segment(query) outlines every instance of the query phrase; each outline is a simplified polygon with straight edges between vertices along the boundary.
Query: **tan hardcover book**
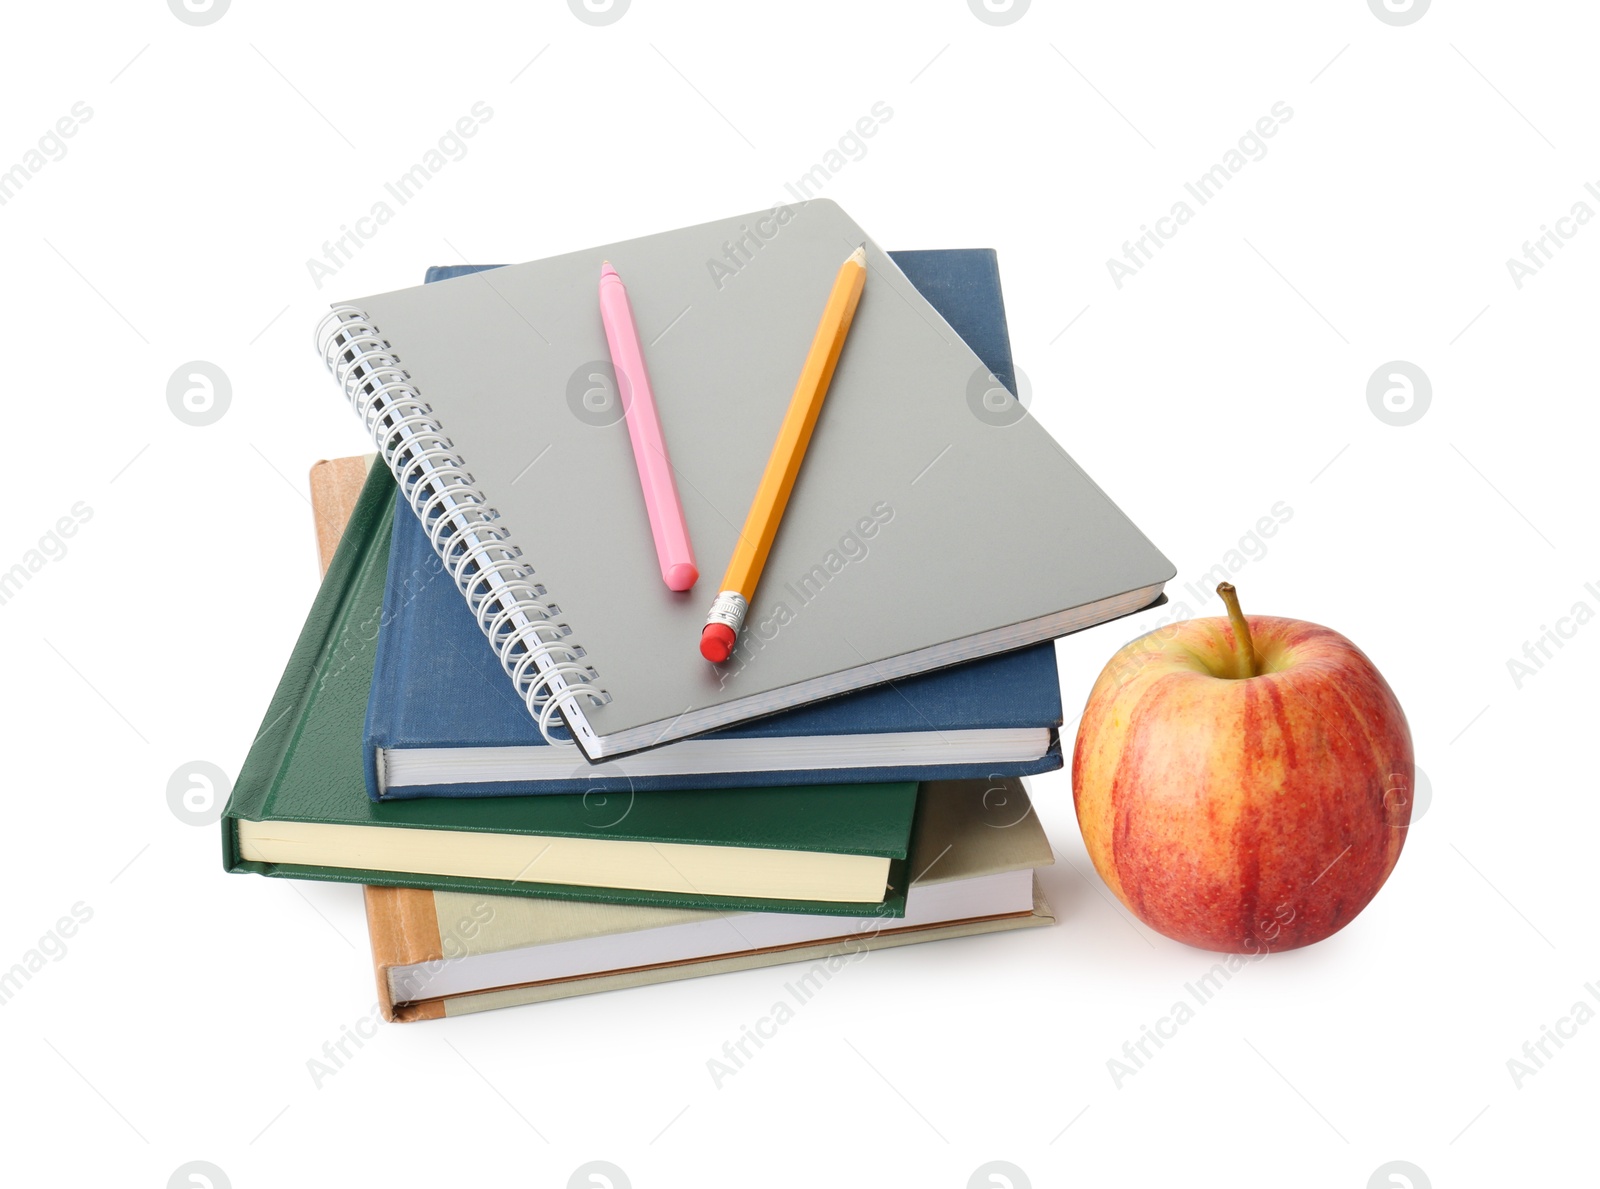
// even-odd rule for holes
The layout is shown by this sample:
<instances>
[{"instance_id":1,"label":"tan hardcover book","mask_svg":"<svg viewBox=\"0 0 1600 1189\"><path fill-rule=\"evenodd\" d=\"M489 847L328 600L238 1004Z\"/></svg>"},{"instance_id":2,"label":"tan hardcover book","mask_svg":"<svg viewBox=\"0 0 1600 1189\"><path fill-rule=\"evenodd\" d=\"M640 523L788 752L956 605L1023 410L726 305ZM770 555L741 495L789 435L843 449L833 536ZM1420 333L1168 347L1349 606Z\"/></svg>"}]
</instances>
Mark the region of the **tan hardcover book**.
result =
<instances>
[{"instance_id":1,"label":"tan hardcover book","mask_svg":"<svg viewBox=\"0 0 1600 1189\"><path fill-rule=\"evenodd\" d=\"M1047 925L1055 921L1032 873L1054 859L1020 782L930 782L920 795L905 919L859 919L766 913L732 913L367 887L364 892L379 1003L386 1020L408 1022L784 963L810 963L802 979L809 985L824 981L870 951L923 941ZM356 457L318 462L310 473L321 564L327 568L372 459Z\"/></svg>"},{"instance_id":2,"label":"tan hardcover book","mask_svg":"<svg viewBox=\"0 0 1600 1189\"><path fill-rule=\"evenodd\" d=\"M310 487L315 523L320 565L323 572L327 569L358 498L375 455L365 455L318 461L310 468Z\"/></svg>"},{"instance_id":3,"label":"tan hardcover book","mask_svg":"<svg viewBox=\"0 0 1600 1189\"><path fill-rule=\"evenodd\" d=\"M1035 869L1053 862L1049 844L1019 782L949 781L923 784L910 863L915 874L906 899L904 918L849 918L630 906L611 903L540 901L459 893L386 893L375 889L368 900L381 1001L400 1017L449 1014L784 962L823 960L826 973L840 968L866 951L922 940L1045 923L1050 919L1035 883Z\"/></svg>"},{"instance_id":4,"label":"tan hardcover book","mask_svg":"<svg viewBox=\"0 0 1600 1189\"><path fill-rule=\"evenodd\" d=\"M787 962L822 963L816 977L825 979L869 951L921 941L1042 925L1054 921L1035 880L1035 869L1053 862L1049 844L1019 782L931 782L922 789L911 868L920 873L911 883L904 919L817 917L770 913L734 913L377 888L367 889L367 906L380 1002L388 1019L424 1019Z\"/></svg>"}]
</instances>

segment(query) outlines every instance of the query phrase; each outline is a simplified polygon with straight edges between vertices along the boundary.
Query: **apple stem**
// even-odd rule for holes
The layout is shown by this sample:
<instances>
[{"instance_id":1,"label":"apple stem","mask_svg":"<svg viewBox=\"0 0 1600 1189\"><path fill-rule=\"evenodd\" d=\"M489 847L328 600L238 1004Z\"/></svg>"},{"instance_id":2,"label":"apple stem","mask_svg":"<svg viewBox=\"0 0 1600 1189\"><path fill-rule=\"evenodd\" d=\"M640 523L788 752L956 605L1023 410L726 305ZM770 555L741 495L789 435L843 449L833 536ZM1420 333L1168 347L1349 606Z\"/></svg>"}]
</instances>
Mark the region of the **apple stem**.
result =
<instances>
[{"instance_id":1,"label":"apple stem","mask_svg":"<svg viewBox=\"0 0 1600 1189\"><path fill-rule=\"evenodd\" d=\"M1240 606L1236 589L1231 583L1223 582L1215 589L1226 605L1235 638L1236 662L1240 677L1247 679L1257 675L1256 658L1249 626Z\"/></svg>"}]
</instances>

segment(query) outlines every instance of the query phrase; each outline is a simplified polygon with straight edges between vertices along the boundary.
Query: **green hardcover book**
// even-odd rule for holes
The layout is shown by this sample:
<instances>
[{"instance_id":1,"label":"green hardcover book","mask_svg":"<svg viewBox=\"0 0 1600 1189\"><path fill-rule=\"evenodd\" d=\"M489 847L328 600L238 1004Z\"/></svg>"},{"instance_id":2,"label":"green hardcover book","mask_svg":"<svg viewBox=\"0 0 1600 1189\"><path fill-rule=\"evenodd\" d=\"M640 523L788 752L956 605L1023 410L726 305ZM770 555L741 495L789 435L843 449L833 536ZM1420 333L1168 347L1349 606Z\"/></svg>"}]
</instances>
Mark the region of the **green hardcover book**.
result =
<instances>
[{"instance_id":1,"label":"green hardcover book","mask_svg":"<svg viewBox=\"0 0 1600 1189\"><path fill-rule=\"evenodd\" d=\"M374 804L365 794L361 730L368 702L396 500L393 478L381 466L371 471L222 818L224 864L229 871L395 887L744 911L903 916L907 857L918 790L912 783L636 793L568 794L486 799L431 799ZM575 772L587 764L574 752Z\"/></svg>"}]
</instances>

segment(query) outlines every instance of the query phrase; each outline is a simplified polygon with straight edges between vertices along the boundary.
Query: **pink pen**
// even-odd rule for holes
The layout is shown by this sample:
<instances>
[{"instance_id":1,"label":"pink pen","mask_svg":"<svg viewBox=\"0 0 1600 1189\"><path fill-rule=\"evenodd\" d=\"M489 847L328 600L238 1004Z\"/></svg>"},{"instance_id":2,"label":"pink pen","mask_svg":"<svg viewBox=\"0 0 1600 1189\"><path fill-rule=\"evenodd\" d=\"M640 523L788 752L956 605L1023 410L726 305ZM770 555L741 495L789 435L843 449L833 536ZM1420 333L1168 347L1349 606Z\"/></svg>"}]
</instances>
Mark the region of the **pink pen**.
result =
<instances>
[{"instance_id":1,"label":"pink pen","mask_svg":"<svg viewBox=\"0 0 1600 1189\"><path fill-rule=\"evenodd\" d=\"M668 588L678 592L690 590L699 577L626 288L608 260L602 266L599 288L600 312L619 389L662 576Z\"/></svg>"}]
</instances>

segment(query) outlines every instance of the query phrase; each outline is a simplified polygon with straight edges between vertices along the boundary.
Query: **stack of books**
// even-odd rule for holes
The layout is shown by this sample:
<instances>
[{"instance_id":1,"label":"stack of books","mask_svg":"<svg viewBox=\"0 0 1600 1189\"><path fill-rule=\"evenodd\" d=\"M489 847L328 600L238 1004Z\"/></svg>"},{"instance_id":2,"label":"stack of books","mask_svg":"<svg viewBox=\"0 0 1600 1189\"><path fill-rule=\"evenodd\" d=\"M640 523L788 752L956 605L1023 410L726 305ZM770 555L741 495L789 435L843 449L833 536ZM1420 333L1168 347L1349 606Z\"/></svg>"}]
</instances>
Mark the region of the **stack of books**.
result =
<instances>
[{"instance_id":1,"label":"stack of books","mask_svg":"<svg viewBox=\"0 0 1600 1189\"><path fill-rule=\"evenodd\" d=\"M995 254L981 250L882 253L838 206L819 200L522 265L431 269L423 286L336 306L320 339L330 368L374 436L378 457L318 463L311 477L326 576L222 818L227 870L363 884L380 1004L387 1019L416 1020L786 962L836 962L865 950L1052 922L1034 874L1052 855L1021 778L1061 767L1061 704L1052 638L1158 602L1173 568L1010 395L1012 367ZM629 435L631 379L617 385L593 292L604 260L626 279L688 533L702 561L718 566L732 554L840 258L864 242L867 282L740 637L721 664L698 653L712 583L684 592L664 587Z\"/></svg>"}]
</instances>

